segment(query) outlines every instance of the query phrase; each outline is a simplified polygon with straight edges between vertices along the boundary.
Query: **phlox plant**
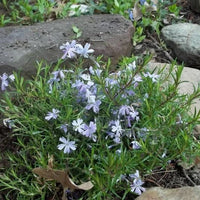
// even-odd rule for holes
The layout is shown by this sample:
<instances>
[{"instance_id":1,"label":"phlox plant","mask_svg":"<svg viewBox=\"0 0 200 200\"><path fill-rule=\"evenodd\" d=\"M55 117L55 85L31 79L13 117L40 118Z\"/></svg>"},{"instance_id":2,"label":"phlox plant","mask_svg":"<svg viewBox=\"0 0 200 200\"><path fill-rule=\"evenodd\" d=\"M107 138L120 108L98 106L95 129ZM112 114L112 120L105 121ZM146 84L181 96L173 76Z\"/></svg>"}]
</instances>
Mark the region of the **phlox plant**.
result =
<instances>
[{"instance_id":1,"label":"phlox plant","mask_svg":"<svg viewBox=\"0 0 200 200\"><path fill-rule=\"evenodd\" d=\"M54 168L68 170L70 176L77 184L90 179L94 185L91 190L83 193L80 199L126 199L127 195L139 195L145 191L145 176L155 169L165 169L172 160L185 159L189 156L199 154L200 145L192 134L193 127L198 123L199 113L189 116L188 111L193 100L200 96L199 89L194 90L192 95L180 95L177 90L180 83L182 69L180 65L176 70L173 64L168 73L164 75L161 70L150 72L146 67L151 57L145 57L142 64L137 64L137 57L123 58L115 70L110 70L110 62L104 63L97 57L97 61L91 56L94 51L88 43L83 46L73 41L62 45L60 48L63 52L63 56L55 66L44 65L44 62L38 63L36 76L31 80L26 80L17 73L12 76L4 74L0 77L4 92L0 108L5 117L4 122L11 130L17 146L17 153L8 152L8 156L10 168L4 170L0 178L0 187L6 199L45 199L52 196L56 199L60 199L57 185L54 181L38 180L32 172L33 168L38 167L47 168L49 157L54 156ZM79 63L72 67L65 66L65 60L74 58ZM93 61L90 67L85 67L83 62L88 59ZM168 82L170 76L172 81Z\"/></svg>"}]
</instances>

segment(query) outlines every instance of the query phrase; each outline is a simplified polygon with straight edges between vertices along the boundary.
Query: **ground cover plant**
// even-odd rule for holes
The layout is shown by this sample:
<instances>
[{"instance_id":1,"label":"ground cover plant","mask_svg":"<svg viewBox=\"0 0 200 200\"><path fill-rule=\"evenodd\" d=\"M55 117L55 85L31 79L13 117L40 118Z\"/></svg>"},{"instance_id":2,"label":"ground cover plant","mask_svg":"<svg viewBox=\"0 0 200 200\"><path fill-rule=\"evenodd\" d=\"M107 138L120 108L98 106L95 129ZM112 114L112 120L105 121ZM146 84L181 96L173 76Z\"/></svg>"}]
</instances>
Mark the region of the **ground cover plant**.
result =
<instances>
[{"instance_id":1,"label":"ground cover plant","mask_svg":"<svg viewBox=\"0 0 200 200\"><path fill-rule=\"evenodd\" d=\"M44 65L44 62L38 63L36 75L33 80L25 80L17 72L13 75L1 74L1 88L4 92L0 109L5 117L4 123L13 131L13 136L18 147L16 153L8 152L9 168L4 170L0 177L0 186L4 199L62 199L119 199L128 199L133 198L145 191L145 176L152 173L156 169L165 169L174 161L181 160L189 162L199 154L200 145L197 139L193 136L192 131L198 121L200 113L195 113L193 117L187 114L193 100L200 96L200 89L195 89L193 95L179 95L178 90L182 70L182 66L176 67L172 64L168 74L163 74L162 70L150 72L145 67L151 58L150 56L144 57L143 62L137 65L137 57L123 58L114 71L109 70L110 62L106 63L101 62L100 58L95 59L91 56L94 51L87 42L84 46L74 41L63 44L60 48L63 52L63 56L55 66ZM78 190L73 194L74 186L69 177L77 184L85 183L85 193ZM73 66L61 67L66 59L75 59ZM86 67L85 62L88 58L93 62L90 67ZM70 182L67 186L63 182L63 177ZM172 81L168 82L171 76Z\"/></svg>"}]
</instances>

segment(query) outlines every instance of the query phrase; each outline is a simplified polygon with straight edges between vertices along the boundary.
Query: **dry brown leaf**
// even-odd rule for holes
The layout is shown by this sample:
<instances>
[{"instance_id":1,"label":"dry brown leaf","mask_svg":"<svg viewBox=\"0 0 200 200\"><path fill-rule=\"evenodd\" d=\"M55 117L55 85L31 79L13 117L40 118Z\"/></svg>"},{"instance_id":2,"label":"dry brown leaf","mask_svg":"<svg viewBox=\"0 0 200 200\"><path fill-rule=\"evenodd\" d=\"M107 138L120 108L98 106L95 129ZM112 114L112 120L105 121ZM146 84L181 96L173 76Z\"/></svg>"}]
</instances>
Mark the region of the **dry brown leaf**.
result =
<instances>
[{"instance_id":1,"label":"dry brown leaf","mask_svg":"<svg viewBox=\"0 0 200 200\"><path fill-rule=\"evenodd\" d=\"M75 190L73 189L86 190L84 191L89 190L93 187L93 183L92 185L91 181L86 182L79 185L77 185L70 179L66 170L57 170L53 169L53 165L54 159L53 155L48 155L48 164L47 169L41 168L35 168L31 171L34 173L38 175L39 175L40 178L44 178L50 180L54 180L62 185L63 189L63 195L62 200L67 200L67 198L65 196L65 191L68 189Z\"/></svg>"},{"instance_id":2,"label":"dry brown leaf","mask_svg":"<svg viewBox=\"0 0 200 200\"><path fill-rule=\"evenodd\" d=\"M138 2L136 2L133 9L132 8L133 18L136 22L137 21L140 19L141 19L142 15L143 16L140 8L138 4L140 3Z\"/></svg>"},{"instance_id":3,"label":"dry brown leaf","mask_svg":"<svg viewBox=\"0 0 200 200\"><path fill-rule=\"evenodd\" d=\"M66 3L61 0L57 0L56 2L57 2L56 6L55 6L49 10L51 11L49 12L53 12L57 15L56 16L61 13L62 13L63 10L66 4Z\"/></svg>"},{"instance_id":4,"label":"dry brown leaf","mask_svg":"<svg viewBox=\"0 0 200 200\"><path fill-rule=\"evenodd\" d=\"M31 171L36 174L40 176L38 177L44 178L50 180L54 180L62 185L63 189L63 195L62 199L64 200L66 199L65 195L65 191L68 189L74 190L75 189L86 190L90 190L93 186L93 184L89 181L79 185L77 185L70 179L66 170L56 170L51 168L47 169L41 168L35 168Z\"/></svg>"},{"instance_id":5,"label":"dry brown leaf","mask_svg":"<svg viewBox=\"0 0 200 200\"><path fill-rule=\"evenodd\" d=\"M133 17L134 21L137 21L142 18L143 15L141 11L141 7L139 5L139 1L136 1L134 5L134 8L132 9ZM151 0L152 4L150 4L146 2L144 4L145 8L146 6L146 11L150 13L154 11L157 11L157 6L158 0L152 0L152 2Z\"/></svg>"}]
</instances>

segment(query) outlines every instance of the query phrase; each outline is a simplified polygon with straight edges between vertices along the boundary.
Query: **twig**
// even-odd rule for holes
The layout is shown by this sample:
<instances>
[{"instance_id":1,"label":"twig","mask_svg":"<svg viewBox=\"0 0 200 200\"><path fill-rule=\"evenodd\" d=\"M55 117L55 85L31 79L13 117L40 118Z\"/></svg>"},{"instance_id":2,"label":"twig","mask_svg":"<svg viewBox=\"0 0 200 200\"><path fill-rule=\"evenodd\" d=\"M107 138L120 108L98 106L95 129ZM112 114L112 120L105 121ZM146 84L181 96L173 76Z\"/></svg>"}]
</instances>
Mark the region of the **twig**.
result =
<instances>
[{"instance_id":1,"label":"twig","mask_svg":"<svg viewBox=\"0 0 200 200\"><path fill-rule=\"evenodd\" d=\"M150 179L146 178L145 177L145 181L151 182L155 184L160 187L162 186L160 185L156 182Z\"/></svg>"},{"instance_id":2,"label":"twig","mask_svg":"<svg viewBox=\"0 0 200 200\"><path fill-rule=\"evenodd\" d=\"M159 184L166 175L166 172L158 181Z\"/></svg>"},{"instance_id":3,"label":"twig","mask_svg":"<svg viewBox=\"0 0 200 200\"><path fill-rule=\"evenodd\" d=\"M152 38L151 34L147 31L148 38L149 36L152 41L153 39L154 44L158 49L163 51L166 57L172 62L174 60L168 52L166 51L161 47L160 46L159 42L153 37Z\"/></svg>"},{"instance_id":4,"label":"twig","mask_svg":"<svg viewBox=\"0 0 200 200\"><path fill-rule=\"evenodd\" d=\"M176 172L178 170L170 170L166 171L159 171L151 173L151 175L155 174L166 173ZM147 175L149 174L145 175L145 176L149 176Z\"/></svg>"},{"instance_id":5,"label":"twig","mask_svg":"<svg viewBox=\"0 0 200 200\"><path fill-rule=\"evenodd\" d=\"M184 168L182 168L182 170L185 176L190 182L193 186L197 186L196 185L187 174Z\"/></svg>"}]
</instances>

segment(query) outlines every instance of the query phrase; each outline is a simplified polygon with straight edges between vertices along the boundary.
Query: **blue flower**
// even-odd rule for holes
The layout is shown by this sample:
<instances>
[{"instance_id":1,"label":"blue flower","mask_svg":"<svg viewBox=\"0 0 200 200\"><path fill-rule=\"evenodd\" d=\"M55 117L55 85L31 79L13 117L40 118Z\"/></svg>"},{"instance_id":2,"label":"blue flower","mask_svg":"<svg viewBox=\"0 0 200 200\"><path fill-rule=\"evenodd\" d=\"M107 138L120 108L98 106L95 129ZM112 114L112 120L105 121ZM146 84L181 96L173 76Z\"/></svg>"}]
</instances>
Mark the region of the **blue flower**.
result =
<instances>
[{"instance_id":1,"label":"blue flower","mask_svg":"<svg viewBox=\"0 0 200 200\"><path fill-rule=\"evenodd\" d=\"M90 87L90 86L86 84L82 81L80 80L76 80L76 82L72 84L72 88L76 88L78 90L79 94L79 95L83 96L87 93L86 92Z\"/></svg>"},{"instance_id":2,"label":"blue flower","mask_svg":"<svg viewBox=\"0 0 200 200\"><path fill-rule=\"evenodd\" d=\"M89 138L91 138L95 143L96 141L96 135L93 134L97 131L95 130L97 130L96 125L94 122L90 121L89 127L87 124L84 124L83 131L81 134Z\"/></svg>"},{"instance_id":3,"label":"blue flower","mask_svg":"<svg viewBox=\"0 0 200 200\"><path fill-rule=\"evenodd\" d=\"M49 93L52 93L53 87L53 85L59 82L60 80L61 79L57 78L54 77L50 79L46 82L49 84Z\"/></svg>"},{"instance_id":4,"label":"blue flower","mask_svg":"<svg viewBox=\"0 0 200 200\"><path fill-rule=\"evenodd\" d=\"M78 131L80 133L84 132L83 131L84 124L82 119L80 118L76 119L78 120L73 120L72 124L75 131Z\"/></svg>"},{"instance_id":5,"label":"blue flower","mask_svg":"<svg viewBox=\"0 0 200 200\"><path fill-rule=\"evenodd\" d=\"M134 21L133 11L130 9L128 9L129 17L131 21Z\"/></svg>"},{"instance_id":6,"label":"blue flower","mask_svg":"<svg viewBox=\"0 0 200 200\"><path fill-rule=\"evenodd\" d=\"M134 179L132 184L130 185L131 189L131 191L137 194L137 195L141 195L141 193L145 191L145 190L146 189L141 186L145 183L140 179L139 171L137 169L135 174L129 174L130 178Z\"/></svg>"},{"instance_id":7,"label":"blue flower","mask_svg":"<svg viewBox=\"0 0 200 200\"><path fill-rule=\"evenodd\" d=\"M67 128L68 124L62 124L60 127L60 129L64 131L64 133L67 133Z\"/></svg>"},{"instance_id":8,"label":"blue flower","mask_svg":"<svg viewBox=\"0 0 200 200\"><path fill-rule=\"evenodd\" d=\"M48 113L45 118L48 122L50 119L56 119L58 117L58 113L61 111L58 110L53 108L52 111L53 112L48 112Z\"/></svg>"},{"instance_id":9,"label":"blue flower","mask_svg":"<svg viewBox=\"0 0 200 200\"><path fill-rule=\"evenodd\" d=\"M97 77L101 77L100 76L102 72L103 71L99 69L95 69L95 71L92 66L90 66L89 71L92 75L97 75Z\"/></svg>"},{"instance_id":10,"label":"blue flower","mask_svg":"<svg viewBox=\"0 0 200 200\"><path fill-rule=\"evenodd\" d=\"M93 112L98 113L99 111L99 107L101 103L101 102L100 100L96 100L96 99L95 95L92 95L92 94L88 89L86 93L87 103L88 103L85 108L86 109L88 110L93 109Z\"/></svg>"},{"instance_id":11,"label":"blue flower","mask_svg":"<svg viewBox=\"0 0 200 200\"><path fill-rule=\"evenodd\" d=\"M142 77L140 75L136 75L134 78L134 82L133 80L134 83L142 82Z\"/></svg>"},{"instance_id":12,"label":"blue flower","mask_svg":"<svg viewBox=\"0 0 200 200\"><path fill-rule=\"evenodd\" d=\"M92 109L94 113L98 113L99 111L99 107L101 103L101 101L99 100L96 101L91 103L90 101L90 103L86 105L85 109L89 110Z\"/></svg>"},{"instance_id":13,"label":"blue flower","mask_svg":"<svg viewBox=\"0 0 200 200\"><path fill-rule=\"evenodd\" d=\"M67 44L64 44L61 46L60 47L61 50L63 50L64 54L62 57L62 59L63 59L67 58L65 57L72 58L76 57L76 53L75 55L76 49L76 42L74 39L71 43L71 44L68 42L65 43Z\"/></svg>"},{"instance_id":14,"label":"blue flower","mask_svg":"<svg viewBox=\"0 0 200 200\"><path fill-rule=\"evenodd\" d=\"M136 68L136 62L134 60L131 64L130 62L126 68L126 70L131 71L131 72L135 70Z\"/></svg>"},{"instance_id":15,"label":"blue flower","mask_svg":"<svg viewBox=\"0 0 200 200\"><path fill-rule=\"evenodd\" d=\"M77 146L76 148L75 141L70 141L65 139L67 138L61 137L59 139L60 142L63 142L56 147L60 150L64 149L64 153L70 153L72 151L76 150Z\"/></svg>"},{"instance_id":16,"label":"blue flower","mask_svg":"<svg viewBox=\"0 0 200 200\"><path fill-rule=\"evenodd\" d=\"M113 86L118 84L118 81L112 78L107 77L106 79L105 77L105 83L106 87L111 87L112 89Z\"/></svg>"},{"instance_id":17,"label":"blue flower","mask_svg":"<svg viewBox=\"0 0 200 200\"><path fill-rule=\"evenodd\" d=\"M88 43L86 43L84 47L80 44L77 44L76 47L76 53L84 57L84 58L88 58L90 56L88 54L92 53L95 51L92 49L88 49L90 48L90 44Z\"/></svg>"},{"instance_id":18,"label":"blue flower","mask_svg":"<svg viewBox=\"0 0 200 200\"><path fill-rule=\"evenodd\" d=\"M58 70L51 73L54 75L54 79L64 79L65 77L65 76L64 72L69 72L73 73L73 71L71 70Z\"/></svg>"},{"instance_id":19,"label":"blue flower","mask_svg":"<svg viewBox=\"0 0 200 200\"><path fill-rule=\"evenodd\" d=\"M139 171L137 169L136 172L133 174L129 174L129 177L132 179L140 179Z\"/></svg>"},{"instance_id":20,"label":"blue flower","mask_svg":"<svg viewBox=\"0 0 200 200\"><path fill-rule=\"evenodd\" d=\"M141 186L145 183L140 179L134 179L132 184L130 185L131 189L131 192L133 192L137 194L137 195L141 195L143 191L144 193L145 190L146 189Z\"/></svg>"},{"instance_id":21,"label":"blue flower","mask_svg":"<svg viewBox=\"0 0 200 200\"><path fill-rule=\"evenodd\" d=\"M122 105L119 110L119 115L125 116L130 114L131 108L131 107L126 105Z\"/></svg>"},{"instance_id":22,"label":"blue flower","mask_svg":"<svg viewBox=\"0 0 200 200\"><path fill-rule=\"evenodd\" d=\"M146 77L148 77L152 79L152 82L158 82L159 76L160 75L155 74L151 74L148 72L143 75Z\"/></svg>"},{"instance_id":23,"label":"blue flower","mask_svg":"<svg viewBox=\"0 0 200 200\"><path fill-rule=\"evenodd\" d=\"M123 130L122 128L119 120L116 120L111 128L112 128L112 132L116 134L115 136L119 138L120 138L121 134L122 134Z\"/></svg>"}]
</instances>

